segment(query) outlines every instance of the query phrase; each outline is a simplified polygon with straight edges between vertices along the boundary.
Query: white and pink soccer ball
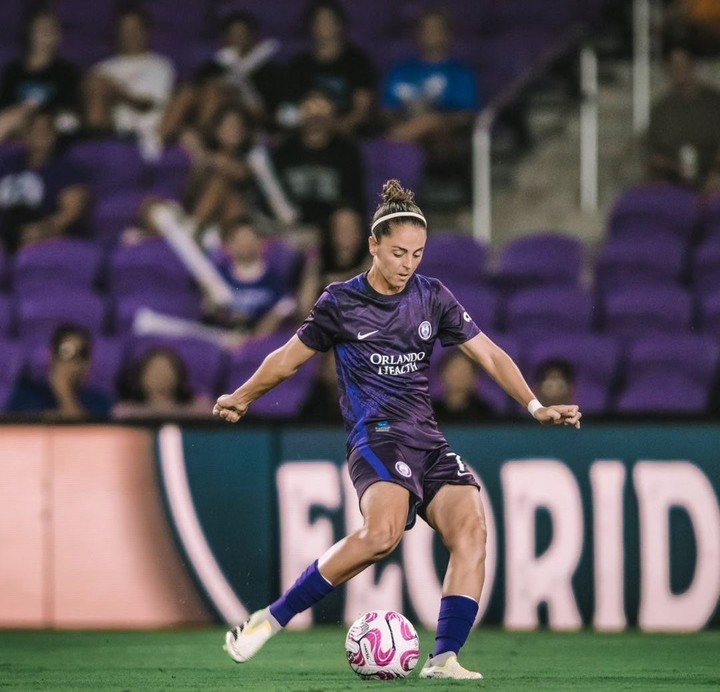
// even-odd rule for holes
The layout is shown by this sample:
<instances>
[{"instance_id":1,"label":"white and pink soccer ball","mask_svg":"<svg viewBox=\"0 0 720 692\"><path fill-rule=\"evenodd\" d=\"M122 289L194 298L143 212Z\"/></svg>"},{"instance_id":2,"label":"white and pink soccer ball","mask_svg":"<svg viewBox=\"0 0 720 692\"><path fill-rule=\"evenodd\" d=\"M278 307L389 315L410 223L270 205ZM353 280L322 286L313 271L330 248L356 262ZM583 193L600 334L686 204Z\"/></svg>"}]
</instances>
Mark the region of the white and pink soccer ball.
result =
<instances>
[{"instance_id":1,"label":"white and pink soccer ball","mask_svg":"<svg viewBox=\"0 0 720 692\"><path fill-rule=\"evenodd\" d=\"M413 624L399 612L379 610L365 613L354 622L347 633L345 646L348 662L353 671L365 679L374 679L387 680L406 677L414 668L419 658L419 639Z\"/></svg>"}]
</instances>

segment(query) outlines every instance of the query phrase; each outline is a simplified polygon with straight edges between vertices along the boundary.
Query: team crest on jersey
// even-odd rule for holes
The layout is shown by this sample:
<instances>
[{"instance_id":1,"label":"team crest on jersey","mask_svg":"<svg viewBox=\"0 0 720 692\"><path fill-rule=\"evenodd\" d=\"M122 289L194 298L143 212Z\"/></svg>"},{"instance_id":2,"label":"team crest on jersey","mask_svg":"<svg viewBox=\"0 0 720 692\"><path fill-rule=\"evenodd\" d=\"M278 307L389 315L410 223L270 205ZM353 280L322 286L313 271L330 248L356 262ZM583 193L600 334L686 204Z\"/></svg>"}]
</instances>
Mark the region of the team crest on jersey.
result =
<instances>
[{"instance_id":1,"label":"team crest on jersey","mask_svg":"<svg viewBox=\"0 0 720 692\"><path fill-rule=\"evenodd\" d=\"M432 332L432 328L429 321L423 321L418 328L418 333L422 340L427 340L430 338Z\"/></svg>"},{"instance_id":2,"label":"team crest on jersey","mask_svg":"<svg viewBox=\"0 0 720 692\"><path fill-rule=\"evenodd\" d=\"M408 478L413 474L409 466L403 461L398 461L395 465L396 471L402 476Z\"/></svg>"}]
</instances>

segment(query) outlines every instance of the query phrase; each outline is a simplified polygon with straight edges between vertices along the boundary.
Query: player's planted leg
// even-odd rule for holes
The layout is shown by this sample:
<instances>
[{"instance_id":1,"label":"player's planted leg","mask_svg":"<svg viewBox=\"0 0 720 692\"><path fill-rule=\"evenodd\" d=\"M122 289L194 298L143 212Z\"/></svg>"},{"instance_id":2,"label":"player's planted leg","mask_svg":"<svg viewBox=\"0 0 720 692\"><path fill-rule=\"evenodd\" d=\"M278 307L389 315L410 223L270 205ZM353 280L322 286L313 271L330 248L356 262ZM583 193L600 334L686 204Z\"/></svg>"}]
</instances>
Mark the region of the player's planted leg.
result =
<instances>
[{"instance_id":1,"label":"player's planted leg","mask_svg":"<svg viewBox=\"0 0 720 692\"><path fill-rule=\"evenodd\" d=\"M441 601L435 640L435 648L420 672L420 678L465 679L482 679L481 673L466 670L457 662L457 656L468 637L478 611L478 603L484 582L486 527L483 508L476 487L444 485L427 508L428 521L437 530L450 553L450 558L443 586L443 597Z\"/></svg>"},{"instance_id":2,"label":"player's planted leg","mask_svg":"<svg viewBox=\"0 0 720 692\"><path fill-rule=\"evenodd\" d=\"M386 482L379 482L370 486L362 497L361 508L364 519L363 527L335 544L318 560L308 567L292 586L276 601L266 608L252 614L246 621L227 632L224 648L235 662L244 663L254 656L271 637L285 627L292 618L321 600L335 588L376 562L390 554L399 543L404 531L409 505L409 492L401 486Z\"/></svg>"}]
</instances>

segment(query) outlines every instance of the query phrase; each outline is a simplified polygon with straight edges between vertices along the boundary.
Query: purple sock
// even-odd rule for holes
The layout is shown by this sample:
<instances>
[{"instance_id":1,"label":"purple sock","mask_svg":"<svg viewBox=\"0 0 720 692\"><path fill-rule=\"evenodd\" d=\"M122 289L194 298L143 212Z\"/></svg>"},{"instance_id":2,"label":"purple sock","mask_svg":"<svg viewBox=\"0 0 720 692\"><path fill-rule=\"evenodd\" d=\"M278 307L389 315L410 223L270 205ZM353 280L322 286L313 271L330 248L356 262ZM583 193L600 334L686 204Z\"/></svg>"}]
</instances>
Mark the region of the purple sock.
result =
<instances>
[{"instance_id":1,"label":"purple sock","mask_svg":"<svg viewBox=\"0 0 720 692\"><path fill-rule=\"evenodd\" d=\"M269 606L270 612L283 628L296 615L312 606L330 593L335 588L320 573L318 567L318 560L308 567L291 587L277 600Z\"/></svg>"},{"instance_id":2,"label":"purple sock","mask_svg":"<svg viewBox=\"0 0 720 692\"><path fill-rule=\"evenodd\" d=\"M450 595L442 598L441 601L435 640L435 645L433 657L443 653L450 652L457 654L466 641L478 611L478 603L470 597L458 595Z\"/></svg>"}]
</instances>

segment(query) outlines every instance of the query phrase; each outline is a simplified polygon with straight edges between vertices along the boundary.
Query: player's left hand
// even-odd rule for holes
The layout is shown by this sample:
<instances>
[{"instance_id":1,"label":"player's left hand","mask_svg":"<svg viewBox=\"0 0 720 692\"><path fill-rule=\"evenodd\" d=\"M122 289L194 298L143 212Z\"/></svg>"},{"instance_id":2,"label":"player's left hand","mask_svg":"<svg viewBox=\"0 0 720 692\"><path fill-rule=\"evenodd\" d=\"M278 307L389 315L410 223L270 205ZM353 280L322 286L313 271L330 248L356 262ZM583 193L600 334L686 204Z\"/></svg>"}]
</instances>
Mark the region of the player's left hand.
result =
<instances>
[{"instance_id":1,"label":"player's left hand","mask_svg":"<svg viewBox=\"0 0 720 692\"><path fill-rule=\"evenodd\" d=\"M535 413L535 417L542 425L562 425L573 426L579 429L582 415L577 405L555 405L553 406L545 407L538 409Z\"/></svg>"},{"instance_id":2,"label":"player's left hand","mask_svg":"<svg viewBox=\"0 0 720 692\"><path fill-rule=\"evenodd\" d=\"M246 404L238 403L232 394L226 394L219 397L213 408L213 415L219 417L224 420L231 423L236 423L246 414L248 407Z\"/></svg>"}]
</instances>

